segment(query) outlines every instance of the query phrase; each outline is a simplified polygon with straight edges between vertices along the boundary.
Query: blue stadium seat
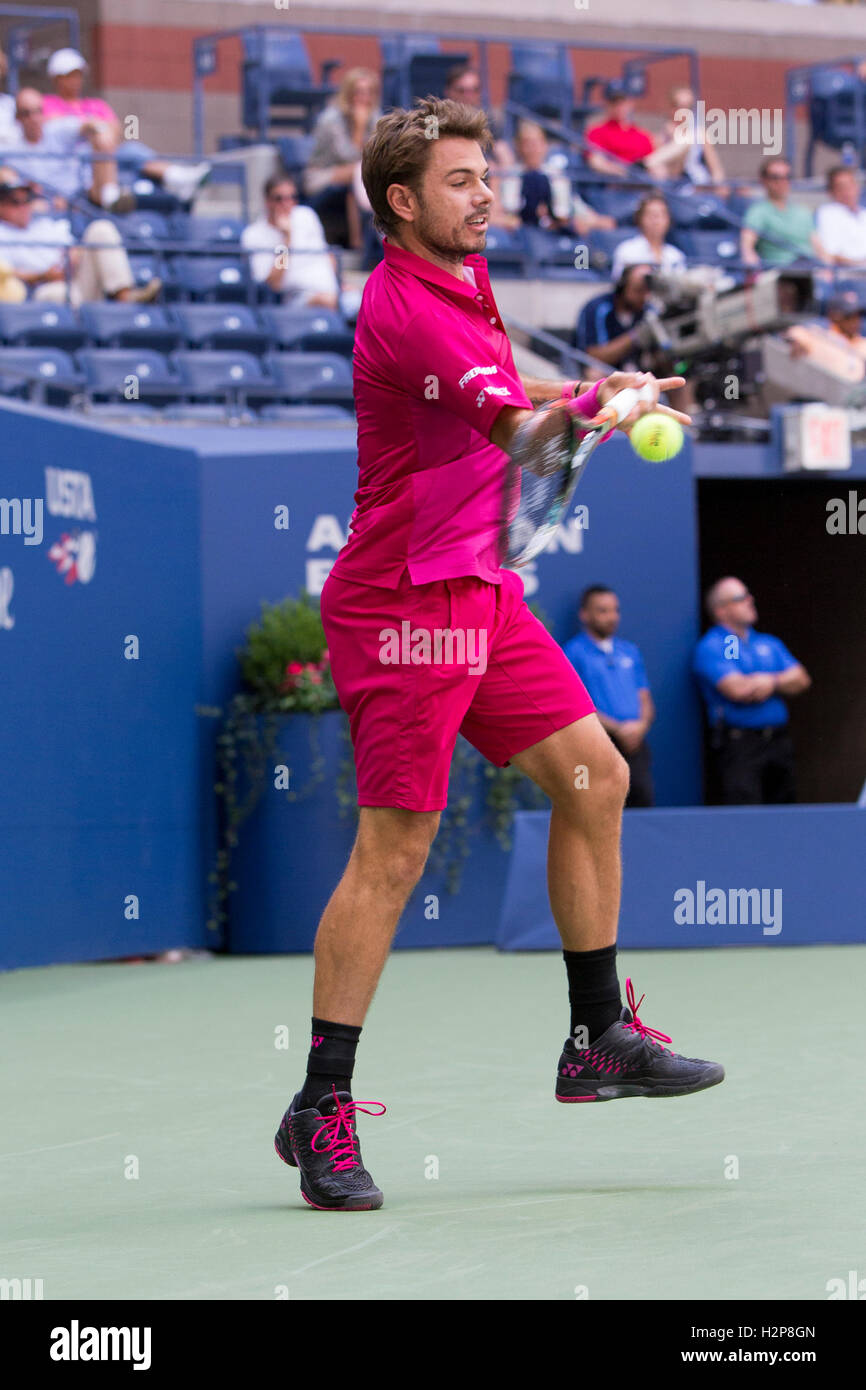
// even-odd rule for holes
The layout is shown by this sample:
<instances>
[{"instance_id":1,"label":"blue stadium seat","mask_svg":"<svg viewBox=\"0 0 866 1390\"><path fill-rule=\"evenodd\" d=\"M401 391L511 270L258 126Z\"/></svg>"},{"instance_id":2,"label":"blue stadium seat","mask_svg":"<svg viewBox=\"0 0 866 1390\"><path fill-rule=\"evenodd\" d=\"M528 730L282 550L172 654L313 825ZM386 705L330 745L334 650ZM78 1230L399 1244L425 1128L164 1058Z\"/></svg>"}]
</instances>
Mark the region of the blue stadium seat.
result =
<instances>
[{"instance_id":1,"label":"blue stadium seat","mask_svg":"<svg viewBox=\"0 0 866 1390\"><path fill-rule=\"evenodd\" d=\"M208 244L238 244L245 225L242 219L229 216L205 216L177 214L171 220L172 233L175 239Z\"/></svg>"},{"instance_id":2,"label":"blue stadium seat","mask_svg":"<svg viewBox=\"0 0 866 1390\"><path fill-rule=\"evenodd\" d=\"M648 191L634 188L613 188L607 185L587 181L579 187L580 194L590 206L601 215L613 217L619 225L633 224L634 215L642 199Z\"/></svg>"},{"instance_id":3,"label":"blue stadium seat","mask_svg":"<svg viewBox=\"0 0 866 1390\"><path fill-rule=\"evenodd\" d=\"M592 108L587 105L578 105L575 100L574 77L569 51L564 44L552 42L546 43L533 42L524 44L517 42L511 45L511 69L507 81L507 101L529 109L537 115L550 118L570 127L576 121L579 125Z\"/></svg>"},{"instance_id":4,"label":"blue stadium seat","mask_svg":"<svg viewBox=\"0 0 866 1390\"><path fill-rule=\"evenodd\" d=\"M269 372L279 385L282 394L291 401L304 402L331 402L339 404L352 404L352 366L344 357L331 353L282 353L268 354L264 361Z\"/></svg>"},{"instance_id":5,"label":"blue stadium seat","mask_svg":"<svg viewBox=\"0 0 866 1390\"><path fill-rule=\"evenodd\" d=\"M578 269L575 265L575 254L581 239L574 233L557 233L537 227L525 227L524 232L529 255L533 265L533 270L547 278L577 279L582 278L597 278L594 272L584 267Z\"/></svg>"},{"instance_id":6,"label":"blue stadium seat","mask_svg":"<svg viewBox=\"0 0 866 1390\"><path fill-rule=\"evenodd\" d=\"M83 376L68 353L56 347L0 347L0 372L16 377L26 377L29 384L28 393L50 404L61 404L66 402L70 395L80 390L84 383Z\"/></svg>"},{"instance_id":7,"label":"blue stadium seat","mask_svg":"<svg viewBox=\"0 0 866 1390\"><path fill-rule=\"evenodd\" d=\"M697 230L730 230L733 226L731 211L723 200L713 195L701 192L699 188L688 189L684 188L668 194L667 199L671 214L672 225L678 228L693 228Z\"/></svg>"},{"instance_id":8,"label":"blue stadium seat","mask_svg":"<svg viewBox=\"0 0 866 1390\"><path fill-rule=\"evenodd\" d=\"M0 340L8 344L31 345L50 345L67 350L74 350L85 342L85 332L74 311L68 306L50 304L32 301L16 305L0 305Z\"/></svg>"},{"instance_id":9,"label":"blue stadium seat","mask_svg":"<svg viewBox=\"0 0 866 1390\"><path fill-rule=\"evenodd\" d=\"M297 176L301 174L308 164L315 138L309 134L278 137L275 141L283 168L290 173Z\"/></svg>"},{"instance_id":10,"label":"blue stadium seat","mask_svg":"<svg viewBox=\"0 0 866 1390\"><path fill-rule=\"evenodd\" d=\"M271 336L267 328L262 326L256 314L244 305L184 304L176 305L175 313L185 342L191 346L215 349L243 350L261 354L271 346Z\"/></svg>"},{"instance_id":11,"label":"blue stadium seat","mask_svg":"<svg viewBox=\"0 0 866 1390\"><path fill-rule=\"evenodd\" d=\"M222 352L182 350L172 354L170 360L184 382L184 395L205 399L222 399L228 395L237 397L256 396L270 397L276 394L274 381L266 372L260 359L248 353L240 351Z\"/></svg>"},{"instance_id":12,"label":"blue stadium seat","mask_svg":"<svg viewBox=\"0 0 866 1390\"><path fill-rule=\"evenodd\" d=\"M150 247L155 242L171 240L172 234L168 218L159 212L151 210L137 210L117 218L117 225L125 244L129 247Z\"/></svg>"},{"instance_id":13,"label":"blue stadium seat","mask_svg":"<svg viewBox=\"0 0 866 1390\"><path fill-rule=\"evenodd\" d=\"M272 341L282 350L336 352L351 358L355 338L338 311L311 307L295 308L288 306L275 307L267 306L259 310L259 317L266 328Z\"/></svg>"},{"instance_id":14,"label":"blue stadium seat","mask_svg":"<svg viewBox=\"0 0 866 1390\"><path fill-rule=\"evenodd\" d=\"M164 354L150 349L129 350L117 349L85 348L78 352L77 361L85 376L88 395L94 398L125 398L125 393L129 391L133 401L146 398L154 403L170 401L177 398L180 389L178 377Z\"/></svg>"},{"instance_id":15,"label":"blue stadium seat","mask_svg":"<svg viewBox=\"0 0 866 1390\"><path fill-rule=\"evenodd\" d=\"M306 404L304 405L266 405L261 407L258 413L260 419L273 422L295 423L337 421L352 421L352 413L336 404Z\"/></svg>"},{"instance_id":16,"label":"blue stadium seat","mask_svg":"<svg viewBox=\"0 0 866 1390\"><path fill-rule=\"evenodd\" d=\"M127 255L136 286L146 285L154 276L162 279L164 286L164 292L172 286L174 278L170 259L157 252L142 252L130 251Z\"/></svg>"},{"instance_id":17,"label":"blue stadium seat","mask_svg":"<svg viewBox=\"0 0 866 1390\"><path fill-rule=\"evenodd\" d=\"M228 255L219 257L214 256L176 257L172 263L174 282L171 287L172 298L195 298L208 301L221 301L242 302L247 299L250 284L245 260L239 255L233 257Z\"/></svg>"},{"instance_id":18,"label":"blue stadium seat","mask_svg":"<svg viewBox=\"0 0 866 1390\"><path fill-rule=\"evenodd\" d=\"M428 35L408 33L396 36L383 36L380 42L380 52L383 64L382 79L382 105L385 110L398 106L411 106L415 100L428 94L443 95L449 71L470 61L468 52L442 52L439 39Z\"/></svg>"},{"instance_id":19,"label":"blue stadium seat","mask_svg":"<svg viewBox=\"0 0 866 1390\"><path fill-rule=\"evenodd\" d=\"M726 231L678 230L676 234L676 243L690 260L700 264L715 265L738 261L740 257L739 235L737 229L733 228Z\"/></svg>"},{"instance_id":20,"label":"blue stadium seat","mask_svg":"<svg viewBox=\"0 0 866 1390\"><path fill-rule=\"evenodd\" d=\"M156 304L136 304L113 301L85 303L81 306L80 317L88 339L93 344L110 347L149 347L162 352L169 351L181 342L180 327L171 309Z\"/></svg>"},{"instance_id":21,"label":"blue stadium seat","mask_svg":"<svg viewBox=\"0 0 866 1390\"><path fill-rule=\"evenodd\" d=\"M484 253L491 271L503 276L522 276L526 273L529 262L529 254L524 228L512 230L496 226L489 226Z\"/></svg>"},{"instance_id":22,"label":"blue stadium seat","mask_svg":"<svg viewBox=\"0 0 866 1390\"><path fill-rule=\"evenodd\" d=\"M340 64L341 59L328 59L321 64L321 82L316 82L303 36L296 31L260 26L244 32L244 61L242 67L241 122L243 128L257 131L261 139L265 138L270 125L297 124L297 115L281 117L273 112L273 106L301 108L306 131L311 129L316 116L334 92L329 80L331 71Z\"/></svg>"},{"instance_id":23,"label":"blue stadium seat","mask_svg":"<svg viewBox=\"0 0 866 1390\"><path fill-rule=\"evenodd\" d=\"M586 240L589 251L590 266L600 271L609 269L612 258L617 246L622 242L636 235L636 227L619 227L611 230L601 229L594 229L588 235Z\"/></svg>"},{"instance_id":24,"label":"blue stadium seat","mask_svg":"<svg viewBox=\"0 0 866 1390\"><path fill-rule=\"evenodd\" d=\"M805 170L808 177L812 172L812 164L816 143L821 142L837 150L849 142L856 142L857 134L856 103L862 89L860 81L853 71L829 66L825 69L813 72L810 79L810 135L806 153Z\"/></svg>"}]
</instances>

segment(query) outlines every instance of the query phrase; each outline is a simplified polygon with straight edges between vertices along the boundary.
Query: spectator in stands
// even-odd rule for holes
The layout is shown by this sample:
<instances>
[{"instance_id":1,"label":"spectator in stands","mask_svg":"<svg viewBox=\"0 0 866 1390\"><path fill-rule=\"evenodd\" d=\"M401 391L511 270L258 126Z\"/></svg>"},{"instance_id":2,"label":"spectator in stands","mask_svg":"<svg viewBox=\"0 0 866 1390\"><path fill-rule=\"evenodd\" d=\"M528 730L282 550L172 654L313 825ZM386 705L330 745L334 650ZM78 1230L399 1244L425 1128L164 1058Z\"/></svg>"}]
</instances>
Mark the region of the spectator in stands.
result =
<instances>
[{"instance_id":1,"label":"spectator in stands","mask_svg":"<svg viewBox=\"0 0 866 1390\"><path fill-rule=\"evenodd\" d=\"M647 280L650 267L644 264L626 267L613 287L608 291L589 300L581 310L576 327L575 344L578 349L619 370L636 371L641 369L640 358L650 340L649 335L641 330L649 308L650 292Z\"/></svg>"},{"instance_id":2,"label":"spectator in stands","mask_svg":"<svg viewBox=\"0 0 866 1390\"><path fill-rule=\"evenodd\" d=\"M663 162L656 167L657 162L652 158L657 144L652 135L643 128L633 124L631 120L635 103L622 82L613 80L603 89L606 107L604 120L586 129L585 137L589 147L586 152L590 167L600 173L621 177L629 173L628 165L636 166L658 174L663 173Z\"/></svg>"},{"instance_id":3,"label":"spectator in stands","mask_svg":"<svg viewBox=\"0 0 866 1390\"><path fill-rule=\"evenodd\" d=\"M498 198L491 211L491 223L515 229L523 225L540 227L558 232L575 232L582 237L595 228L613 229L616 225L615 219L598 213L573 192L570 178L551 162L548 141L543 128L535 122L522 120L518 123L515 140L517 164L511 172L495 175L490 179Z\"/></svg>"},{"instance_id":4,"label":"spectator in stands","mask_svg":"<svg viewBox=\"0 0 866 1390\"><path fill-rule=\"evenodd\" d=\"M791 167L788 161L779 156L769 156L761 165L760 175L765 191L765 197L752 203L746 211L741 236L741 258L747 265L785 265L802 258L826 260L827 256L814 229L812 214L807 207L792 200L790 195Z\"/></svg>"},{"instance_id":5,"label":"spectator in stands","mask_svg":"<svg viewBox=\"0 0 866 1390\"><path fill-rule=\"evenodd\" d=\"M611 278L617 281L626 265L645 264L662 271L678 271L686 268L686 258L680 249L665 240L671 224L671 218L666 200L659 194L650 194L643 198L634 215L639 234L622 242L615 248L611 268Z\"/></svg>"},{"instance_id":6,"label":"spectator in stands","mask_svg":"<svg viewBox=\"0 0 866 1390\"><path fill-rule=\"evenodd\" d=\"M607 586L591 585L581 595L579 618L584 630L565 645L564 650L594 702L599 720L629 765L630 785L625 807L651 807L654 803L650 751L645 738L655 718L655 709L639 647L619 638L620 607L617 595Z\"/></svg>"},{"instance_id":7,"label":"spectator in stands","mask_svg":"<svg viewBox=\"0 0 866 1390\"><path fill-rule=\"evenodd\" d=\"M84 79L88 66L83 56L77 50L66 48L54 52L48 60L47 71L55 89L43 99L45 123L76 118L97 120L104 129L107 149L138 177L144 177L157 183L183 203L188 203L210 173L211 165L208 161L185 165L161 159L153 149L135 140L125 139L119 119L110 105L99 97L82 96ZM122 193L117 185L117 166L103 161L108 191L103 193L103 205L115 212L129 211L136 204L133 194Z\"/></svg>"},{"instance_id":8,"label":"spectator in stands","mask_svg":"<svg viewBox=\"0 0 866 1390\"><path fill-rule=\"evenodd\" d=\"M792 356L799 358L808 357L815 365L845 380L861 382L866 374L866 340L861 331L862 308L856 287L839 285L827 303L827 320L801 323L790 326L784 335L790 346Z\"/></svg>"},{"instance_id":9,"label":"spectator in stands","mask_svg":"<svg viewBox=\"0 0 866 1390\"><path fill-rule=\"evenodd\" d=\"M866 209L860 206L860 187L858 173L852 168L840 164L830 169L827 175L827 184L830 200L819 208L816 215L816 230L820 243L833 264L862 266L866 265Z\"/></svg>"},{"instance_id":10,"label":"spectator in stands","mask_svg":"<svg viewBox=\"0 0 866 1390\"><path fill-rule=\"evenodd\" d=\"M104 123L93 117L76 117L45 123L42 94L32 87L18 90L15 110L17 127L8 146L7 160L26 179L37 185L45 185L58 207L64 206L84 193L98 206L115 204L117 195L116 166L112 162L94 161L90 169L78 155L85 141L94 153L110 153L115 144Z\"/></svg>"},{"instance_id":11,"label":"spectator in stands","mask_svg":"<svg viewBox=\"0 0 866 1390\"><path fill-rule=\"evenodd\" d=\"M15 97L5 92L0 92L0 153L7 149L6 140L9 135L13 133L15 120ZM8 72L8 62L4 52L0 48L0 86L5 85Z\"/></svg>"},{"instance_id":12,"label":"spectator in stands","mask_svg":"<svg viewBox=\"0 0 866 1390\"><path fill-rule=\"evenodd\" d=\"M787 731L788 713L784 698L799 694L810 687L812 678L778 638L753 630L757 615L753 597L741 581L728 576L712 586L705 601L713 626L697 644L693 667L707 710L713 758L722 804L781 804L795 801L793 746Z\"/></svg>"},{"instance_id":13,"label":"spectator in stands","mask_svg":"<svg viewBox=\"0 0 866 1390\"><path fill-rule=\"evenodd\" d=\"M468 64L460 64L451 69L447 75L444 92L444 98L455 101L474 109L482 109L482 83L479 71ZM498 110L485 109L488 125L493 136L493 145L488 157L491 168L510 169L515 165L515 154L505 137L504 118Z\"/></svg>"},{"instance_id":14,"label":"spectator in stands","mask_svg":"<svg viewBox=\"0 0 866 1390\"><path fill-rule=\"evenodd\" d=\"M339 291L333 256L328 252L323 227L315 211L310 207L299 204L296 182L287 174L278 174L269 179L264 186L265 214L242 231L241 246L257 253L250 257L250 269L253 280L267 285L289 302L300 305L334 308L338 307Z\"/></svg>"},{"instance_id":15,"label":"spectator in stands","mask_svg":"<svg viewBox=\"0 0 866 1390\"><path fill-rule=\"evenodd\" d=\"M372 71L361 67L351 69L344 75L335 99L319 115L314 128L314 144L304 177L304 191L324 224L329 242L361 250L364 242L364 217L369 218L369 208L358 204L364 190L359 177L361 153L381 114L379 107L380 93L379 77Z\"/></svg>"},{"instance_id":16,"label":"spectator in stands","mask_svg":"<svg viewBox=\"0 0 866 1390\"><path fill-rule=\"evenodd\" d=\"M684 180L693 186L713 188L724 198L728 193L722 164L715 146L701 138L702 133L697 119L695 94L688 85L672 87L669 94L670 115L665 127L665 144L654 151L654 162L658 176L674 180ZM664 159L663 171L658 167Z\"/></svg>"},{"instance_id":17,"label":"spectator in stands","mask_svg":"<svg viewBox=\"0 0 866 1390\"><path fill-rule=\"evenodd\" d=\"M145 286L137 287L117 227L106 219L97 219L89 224L83 236L83 245L75 246L69 221L33 214L38 197L34 187L10 168L0 168L0 253L20 281L30 288L34 299L78 305L83 302L109 298L125 302L145 302L155 299L161 287L161 281L155 277ZM67 284L64 248L70 248L66 253L71 273Z\"/></svg>"}]
</instances>

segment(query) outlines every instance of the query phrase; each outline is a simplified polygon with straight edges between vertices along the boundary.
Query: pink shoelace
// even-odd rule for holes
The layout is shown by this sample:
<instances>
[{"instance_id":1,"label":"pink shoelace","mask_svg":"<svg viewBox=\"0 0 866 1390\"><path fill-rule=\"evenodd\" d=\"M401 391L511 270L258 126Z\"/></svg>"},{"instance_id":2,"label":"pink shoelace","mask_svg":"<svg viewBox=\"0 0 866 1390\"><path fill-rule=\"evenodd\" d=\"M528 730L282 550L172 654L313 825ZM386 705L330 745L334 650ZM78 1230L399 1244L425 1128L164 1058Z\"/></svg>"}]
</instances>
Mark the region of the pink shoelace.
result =
<instances>
[{"instance_id":1,"label":"pink shoelace","mask_svg":"<svg viewBox=\"0 0 866 1390\"><path fill-rule=\"evenodd\" d=\"M338 1172L349 1170L358 1165L359 1161L355 1149L356 1136L351 1123L352 1116L360 1111L374 1116L386 1113L386 1106L382 1102L341 1103L334 1088L333 1093L336 1106L336 1113L326 1119L313 1136L311 1146L314 1151L321 1153L331 1152L334 1170ZM316 1141L323 1132L329 1140L321 1150L317 1149Z\"/></svg>"},{"instance_id":2,"label":"pink shoelace","mask_svg":"<svg viewBox=\"0 0 866 1390\"><path fill-rule=\"evenodd\" d=\"M644 1024L638 1017L638 1010L646 994L641 995L640 999L636 1003L631 978L627 978L626 984L627 1002L633 1017L633 1023L622 1025L635 1033L643 1039L651 1038L662 1043L672 1043L672 1038Z\"/></svg>"}]
</instances>

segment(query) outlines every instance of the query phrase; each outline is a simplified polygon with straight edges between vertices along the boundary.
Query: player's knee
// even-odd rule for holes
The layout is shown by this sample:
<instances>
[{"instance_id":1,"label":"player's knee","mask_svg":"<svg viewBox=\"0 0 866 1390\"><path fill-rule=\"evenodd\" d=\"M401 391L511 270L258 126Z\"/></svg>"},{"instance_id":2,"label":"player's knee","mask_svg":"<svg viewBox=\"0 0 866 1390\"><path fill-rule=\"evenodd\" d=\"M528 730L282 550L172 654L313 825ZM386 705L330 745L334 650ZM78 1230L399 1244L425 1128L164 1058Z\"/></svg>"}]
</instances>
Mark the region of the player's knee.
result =
<instances>
[{"instance_id":1,"label":"player's knee","mask_svg":"<svg viewBox=\"0 0 866 1390\"><path fill-rule=\"evenodd\" d=\"M627 761L612 743L604 776L608 796L613 806L620 809L627 798L630 784L630 771Z\"/></svg>"}]
</instances>

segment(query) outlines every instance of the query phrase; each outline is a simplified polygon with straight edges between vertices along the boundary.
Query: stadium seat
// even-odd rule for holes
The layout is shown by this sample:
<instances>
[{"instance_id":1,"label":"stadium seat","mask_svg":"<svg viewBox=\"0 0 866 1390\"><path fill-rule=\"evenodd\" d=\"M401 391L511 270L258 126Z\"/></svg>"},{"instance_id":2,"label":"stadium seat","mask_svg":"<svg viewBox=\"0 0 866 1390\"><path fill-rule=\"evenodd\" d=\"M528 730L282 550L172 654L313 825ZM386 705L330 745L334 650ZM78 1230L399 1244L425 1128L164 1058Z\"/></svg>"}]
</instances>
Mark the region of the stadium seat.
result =
<instances>
[{"instance_id":1,"label":"stadium seat","mask_svg":"<svg viewBox=\"0 0 866 1390\"><path fill-rule=\"evenodd\" d=\"M172 354L170 360L183 382L185 396L208 400L230 398L242 400L248 396L268 398L278 394L273 378L267 374L261 360L249 353L241 351L214 352L210 351L180 350Z\"/></svg>"},{"instance_id":2,"label":"stadium seat","mask_svg":"<svg viewBox=\"0 0 866 1390\"><path fill-rule=\"evenodd\" d=\"M576 268L575 263L576 249L580 243L575 233L557 233L536 227L528 227L523 230L528 252L533 272L548 278L597 278L594 272L587 268Z\"/></svg>"},{"instance_id":3,"label":"stadium seat","mask_svg":"<svg viewBox=\"0 0 866 1390\"><path fill-rule=\"evenodd\" d=\"M274 422L295 423L335 421L352 421L352 413L337 405L331 404L310 405L266 405L261 407L258 413L261 420Z\"/></svg>"},{"instance_id":4,"label":"stadium seat","mask_svg":"<svg viewBox=\"0 0 866 1390\"><path fill-rule=\"evenodd\" d=\"M244 60L242 67L241 122L243 128L257 131L260 139L265 140L270 125L297 124L297 115L279 117L271 110L275 106L301 108L304 127L308 132L334 90L329 81L331 71L340 65L341 59L328 59L321 64L321 82L316 82L303 36L299 32L272 27L259 26L243 32Z\"/></svg>"},{"instance_id":5,"label":"stadium seat","mask_svg":"<svg viewBox=\"0 0 866 1390\"><path fill-rule=\"evenodd\" d=\"M268 354L264 360L266 367L280 388L280 393L293 402L328 402L351 405L353 401L351 364L343 357L332 353L283 353Z\"/></svg>"},{"instance_id":6,"label":"stadium seat","mask_svg":"<svg viewBox=\"0 0 866 1390\"><path fill-rule=\"evenodd\" d=\"M172 261L173 280L171 298L195 298L207 301L221 301L242 302L246 300L250 289L250 283L244 258L237 256L201 256L193 257L178 256Z\"/></svg>"},{"instance_id":7,"label":"stadium seat","mask_svg":"<svg viewBox=\"0 0 866 1390\"><path fill-rule=\"evenodd\" d=\"M242 219L229 216L211 216L185 215L179 212L171 220L172 233L175 239L208 244L238 244L245 225Z\"/></svg>"},{"instance_id":8,"label":"stadium seat","mask_svg":"<svg viewBox=\"0 0 866 1390\"><path fill-rule=\"evenodd\" d=\"M650 189L628 188L613 188L598 182L586 181L578 186L580 194L591 207L601 215L613 217L619 225L633 225L634 215L642 199Z\"/></svg>"},{"instance_id":9,"label":"stadium seat","mask_svg":"<svg viewBox=\"0 0 866 1390\"><path fill-rule=\"evenodd\" d=\"M535 42L524 44L514 42L511 46L511 68L507 82L507 102L527 108L537 115L558 121L569 128L576 123L579 127L592 108L588 105L576 103L573 71L568 50L564 44Z\"/></svg>"},{"instance_id":10,"label":"stadium seat","mask_svg":"<svg viewBox=\"0 0 866 1390\"><path fill-rule=\"evenodd\" d=\"M259 317L266 328L272 341L282 350L336 352L350 358L353 350L354 336L337 310L306 307L300 308L268 306L259 310Z\"/></svg>"},{"instance_id":11,"label":"stadium seat","mask_svg":"<svg viewBox=\"0 0 866 1390\"><path fill-rule=\"evenodd\" d=\"M68 350L74 350L85 342L85 332L75 313L70 307L32 301L16 305L0 305L0 340L8 344L29 345L45 344Z\"/></svg>"},{"instance_id":12,"label":"stadium seat","mask_svg":"<svg viewBox=\"0 0 866 1390\"><path fill-rule=\"evenodd\" d=\"M85 376L87 395L93 399L126 398L127 392L133 401L146 397L153 403L173 401L181 393L179 380L165 355L152 349L129 350L117 349L86 348L79 351L76 359Z\"/></svg>"},{"instance_id":13,"label":"stadium seat","mask_svg":"<svg viewBox=\"0 0 866 1390\"><path fill-rule=\"evenodd\" d=\"M601 229L595 229L589 232L586 240L589 251L590 266L594 269L601 271L605 271L609 269L612 258L617 246L622 242L636 235L636 228L632 227L619 227L611 230Z\"/></svg>"},{"instance_id":14,"label":"stadium seat","mask_svg":"<svg viewBox=\"0 0 866 1390\"><path fill-rule=\"evenodd\" d=\"M81 305L80 317L89 342L96 345L110 347L149 347L162 352L169 351L180 344L181 338L180 327L172 310L159 305L105 301Z\"/></svg>"},{"instance_id":15,"label":"stadium seat","mask_svg":"<svg viewBox=\"0 0 866 1390\"><path fill-rule=\"evenodd\" d=\"M526 273L529 262L529 254L524 228L512 230L497 226L489 226L484 254L492 272L505 276L522 276Z\"/></svg>"},{"instance_id":16,"label":"stadium seat","mask_svg":"<svg viewBox=\"0 0 866 1390\"><path fill-rule=\"evenodd\" d=\"M117 219L117 225L125 245L129 247L150 246L154 243L171 239L172 234L168 218L160 212L152 210L136 210Z\"/></svg>"},{"instance_id":17,"label":"stadium seat","mask_svg":"<svg viewBox=\"0 0 866 1390\"><path fill-rule=\"evenodd\" d=\"M682 188L666 195L673 226L679 228L693 228L697 230L733 230L735 217L724 201L713 195L703 192L698 188Z\"/></svg>"},{"instance_id":18,"label":"stadium seat","mask_svg":"<svg viewBox=\"0 0 866 1390\"><path fill-rule=\"evenodd\" d=\"M137 252L133 250L128 253L128 259L136 286L146 285L153 277L159 277L163 282L165 291L172 286L174 278L170 259L157 252Z\"/></svg>"},{"instance_id":19,"label":"stadium seat","mask_svg":"<svg viewBox=\"0 0 866 1390\"><path fill-rule=\"evenodd\" d=\"M315 138L309 134L278 137L275 141L283 168L293 175L299 176L307 166L312 150Z\"/></svg>"},{"instance_id":20,"label":"stadium seat","mask_svg":"<svg viewBox=\"0 0 866 1390\"><path fill-rule=\"evenodd\" d=\"M728 231L676 230L675 242L685 254L689 260L700 264L715 265L726 262L737 262L740 258L739 234L735 227Z\"/></svg>"},{"instance_id":21,"label":"stadium seat","mask_svg":"<svg viewBox=\"0 0 866 1390\"><path fill-rule=\"evenodd\" d=\"M271 336L252 310L242 305L182 304L176 306L175 313L184 341L191 346L214 349L237 349L258 353L265 352L271 345Z\"/></svg>"},{"instance_id":22,"label":"stadium seat","mask_svg":"<svg viewBox=\"0 0 866 1390\"><path fill-rule=\"evenodd\" d=\"M71 395L81 389L84 383L83 375L76 367L72 357L66 352L56 347L30 347L0 348L0 372L16 377L26 377L29 384L27 394L49 404L65 404Z\"/></svg>"},{"instance_id":23,"label":"stadium seat","mask_svg":"<svg viewBox=\"0 0 866 1390\"><path fill-rule=\"evenodd\" d=\"M811 176L815 147L819 141L839 151L844 144L857 142L857 100L863 101L862 85L853 71L829 66L825 69L812 72L809 87L810 134L805 159L805 174Z\"/></svg>"},{"instance_id":24,"label":"stadium seat","mask_svg":"<svg viewBox=\"0 0 866 1390\"><path fill-rule=\"evenodd\" d=\"M383 66L382 79L382 105L385 110L395 107L410 107L416 99L429 95L443 95L449 70L469 62L469 53L452 52L442 53L439 39L427 35L411 33L397 36L383 36L379 43Z\"/></svg>"}]
</instances>

